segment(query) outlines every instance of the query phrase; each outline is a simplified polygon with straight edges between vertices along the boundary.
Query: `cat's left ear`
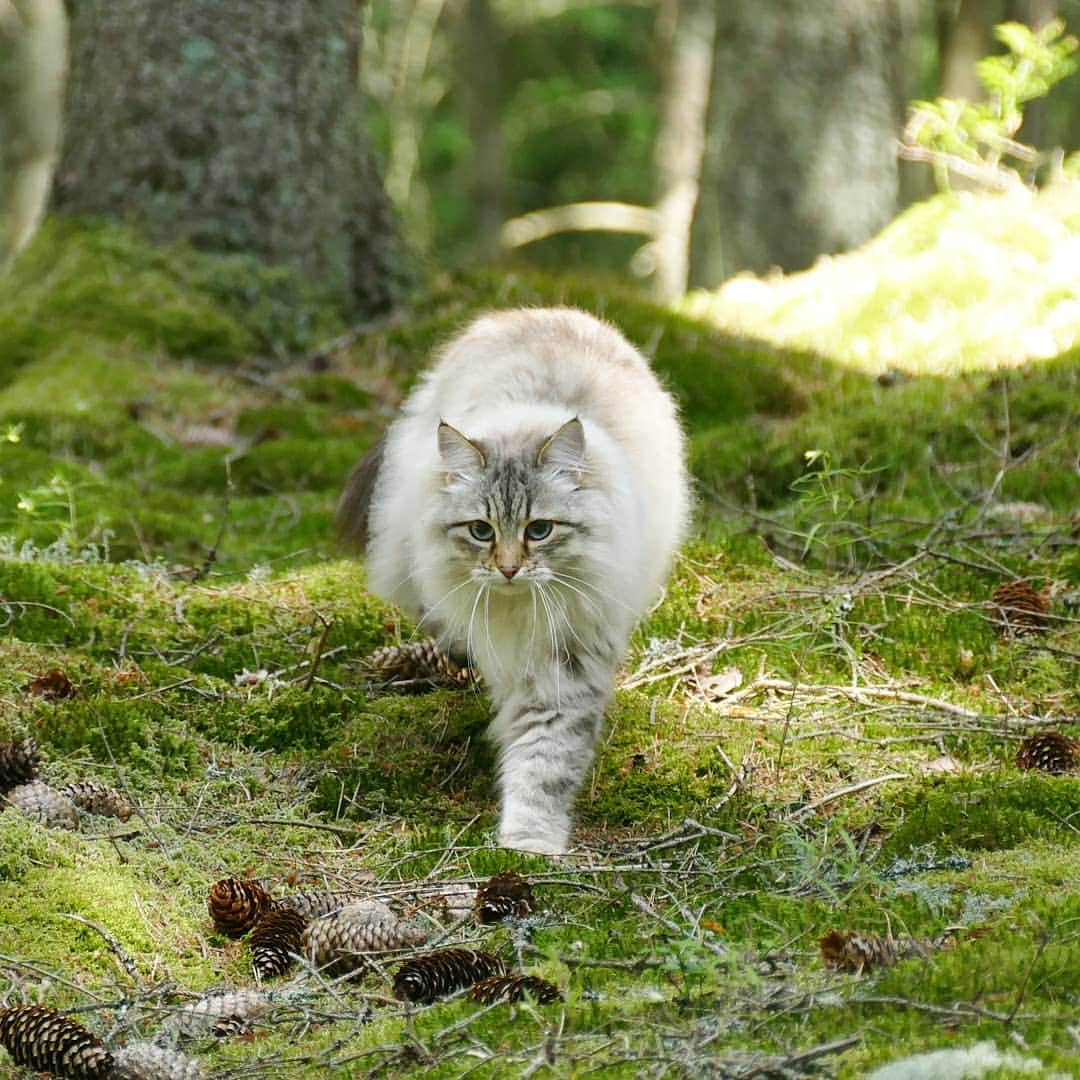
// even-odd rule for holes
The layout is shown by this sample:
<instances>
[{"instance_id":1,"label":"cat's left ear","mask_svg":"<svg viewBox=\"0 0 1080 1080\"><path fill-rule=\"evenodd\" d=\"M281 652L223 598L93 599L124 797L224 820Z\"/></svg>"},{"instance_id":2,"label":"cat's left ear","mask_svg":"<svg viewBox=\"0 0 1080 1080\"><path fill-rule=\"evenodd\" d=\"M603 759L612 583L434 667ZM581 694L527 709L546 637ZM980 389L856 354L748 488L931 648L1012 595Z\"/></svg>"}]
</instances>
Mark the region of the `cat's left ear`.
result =
<instances>
[{"instance_id":1,"label":"cat's left ear","mask_svg":"<svg viewBox=\"0 0 1080 1080\"><path fill-rule=\"evenodd\" d=\"M564 424L542 444L537 455L537 466L546 466L578 476L585 470L585 431L579 418L575 417Z\"/></svg>"}]
</instances>

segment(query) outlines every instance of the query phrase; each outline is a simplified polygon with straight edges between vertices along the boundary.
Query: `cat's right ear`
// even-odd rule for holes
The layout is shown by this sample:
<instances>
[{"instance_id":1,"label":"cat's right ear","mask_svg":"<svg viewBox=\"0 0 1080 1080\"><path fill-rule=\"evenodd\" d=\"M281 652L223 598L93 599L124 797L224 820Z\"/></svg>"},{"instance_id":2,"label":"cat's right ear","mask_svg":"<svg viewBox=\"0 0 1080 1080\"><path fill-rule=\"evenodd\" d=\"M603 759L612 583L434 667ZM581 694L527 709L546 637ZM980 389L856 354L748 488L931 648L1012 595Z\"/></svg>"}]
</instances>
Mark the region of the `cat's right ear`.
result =
<instances>
[{"instance_id":1,"label":"cat's right ear","mask_svg":"<svg viewBox=\"0 0 1080 1080\"><path fill-rule=\"evenodd\" d=\"M438 427L438 448L446 471L452 475L472 475L483 470L486 464L486 457L481 447L443 420Z\"/></svg>"}]
</instances>

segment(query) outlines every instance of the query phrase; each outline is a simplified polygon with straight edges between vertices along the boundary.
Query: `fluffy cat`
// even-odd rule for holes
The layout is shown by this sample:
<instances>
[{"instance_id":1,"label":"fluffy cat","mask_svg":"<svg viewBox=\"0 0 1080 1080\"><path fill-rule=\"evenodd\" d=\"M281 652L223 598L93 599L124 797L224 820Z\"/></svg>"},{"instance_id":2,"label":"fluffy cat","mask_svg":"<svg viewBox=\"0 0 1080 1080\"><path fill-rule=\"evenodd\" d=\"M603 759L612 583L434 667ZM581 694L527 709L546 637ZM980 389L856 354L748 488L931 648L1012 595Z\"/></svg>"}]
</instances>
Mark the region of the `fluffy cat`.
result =
<instances>
[{"instance_id":1,"label":"fluffy cat","mask_svg":"<svg viewBox=\"0 0 1080 1080\"><path fill-rule=\"evenodd\" d=\"M636 621L658 595L687 526L691 499L684 461L684 440L673 400L657 381L646 359L613 327L575 309L511 310L480 317L442 349L432 369L405 402L402 415L349 478L339 509L339 524L350 539L364 543L370 589L412 614L447 649L479 668L497 711L488 733L499 750L500 822L497 841L504 847L546 853L567 851L573 801L590 765L615 674Z\"/></svg>"}]
</instances>

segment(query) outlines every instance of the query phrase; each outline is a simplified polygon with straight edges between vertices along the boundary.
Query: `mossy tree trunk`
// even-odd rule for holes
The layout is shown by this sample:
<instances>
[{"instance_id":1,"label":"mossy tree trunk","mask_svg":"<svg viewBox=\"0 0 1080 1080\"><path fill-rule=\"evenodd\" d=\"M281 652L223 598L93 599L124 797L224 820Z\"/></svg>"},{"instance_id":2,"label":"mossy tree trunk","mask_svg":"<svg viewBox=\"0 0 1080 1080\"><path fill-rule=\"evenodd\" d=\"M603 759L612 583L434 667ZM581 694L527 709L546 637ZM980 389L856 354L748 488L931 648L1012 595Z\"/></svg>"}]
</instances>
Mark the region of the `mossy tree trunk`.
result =
<instances>
[{"instance_id":1,"label":"mossy tree trunk","mask_svg":"<svg viewBox=\"0 0 1080 1080\"><path fill-rule=\"evenodd\" d=\"M397 251L392 217L366 140L358 78L361 3L356 0L231 0L227 6L204 0L79 0L72 11L70 72L65 109L65 141L57 187L57 204L65 212L101 214L138 223L159 239L184 238L207 250L251 252L294 268L337 295L348 307L365 313L385 308L391 299Z\"/></svg>"},{"instance_id":2,"label":"mossy tree trunk","mask_svg":"<svg viewBox=\"0 0 1080 1080\"><path fill-rule=\"evenodd\" d=\"M905 103L906 47L919 4L915 0L751 0L726 0L718 5L717 44L707 150L694 234L693 283L710 286L739 270L803 269L821 254L841 251L860 244L887 223L897 210L898 172L895 147Z\"/></svg>"}]
</instances>

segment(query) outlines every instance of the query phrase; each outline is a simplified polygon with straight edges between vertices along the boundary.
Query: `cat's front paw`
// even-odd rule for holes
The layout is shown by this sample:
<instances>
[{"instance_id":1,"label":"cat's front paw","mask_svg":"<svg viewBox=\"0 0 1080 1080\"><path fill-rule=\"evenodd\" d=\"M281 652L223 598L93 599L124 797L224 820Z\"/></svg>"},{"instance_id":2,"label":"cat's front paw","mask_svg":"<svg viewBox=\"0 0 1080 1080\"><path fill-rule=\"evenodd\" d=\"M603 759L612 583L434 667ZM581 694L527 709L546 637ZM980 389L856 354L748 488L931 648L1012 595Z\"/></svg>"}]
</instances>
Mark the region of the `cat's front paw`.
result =
<instances>
[{"instance_id":1,"label":"cat's front paw","mask_svg":"<svg viewBox=\"0 0 1080 1080\"><path fill-rule=\"evenodd\" d=\"M560 830L544 831L500 828L497 839L499 847L530 853L546 855L566 855L569 848L569 833Z\"/></svg>"}]
</instances>

